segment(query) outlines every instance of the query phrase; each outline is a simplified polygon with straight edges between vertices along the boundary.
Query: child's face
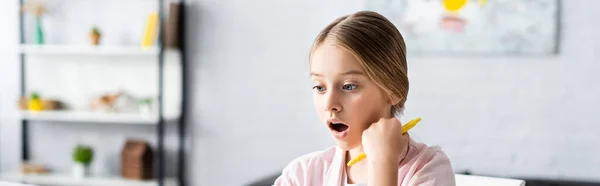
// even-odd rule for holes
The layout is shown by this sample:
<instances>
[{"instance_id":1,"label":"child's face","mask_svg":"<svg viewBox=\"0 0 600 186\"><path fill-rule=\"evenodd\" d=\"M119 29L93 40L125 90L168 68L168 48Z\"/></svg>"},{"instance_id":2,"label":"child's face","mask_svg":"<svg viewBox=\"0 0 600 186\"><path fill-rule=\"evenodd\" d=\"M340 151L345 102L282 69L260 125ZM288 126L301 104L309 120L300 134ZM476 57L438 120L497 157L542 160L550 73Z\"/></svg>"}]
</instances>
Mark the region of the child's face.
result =
<instances>
[{"instance_id":1,"label":"child's face","mask_svg":"<svg viewBox=\"0 0 600 186\"><path fill-rule=\"evenodd\" d=\"M381 117L389 117L391 105L389 98L375 82L370 79L354 55L343 48L327 42L324 42L314 51L311 57L310 69L313 86L314 104L320 119L325 123L328 130L329 129L339 147L348 151L361 145L362 132L369 127L371 123L378 121Z\"/></svg>"}]
</instances>

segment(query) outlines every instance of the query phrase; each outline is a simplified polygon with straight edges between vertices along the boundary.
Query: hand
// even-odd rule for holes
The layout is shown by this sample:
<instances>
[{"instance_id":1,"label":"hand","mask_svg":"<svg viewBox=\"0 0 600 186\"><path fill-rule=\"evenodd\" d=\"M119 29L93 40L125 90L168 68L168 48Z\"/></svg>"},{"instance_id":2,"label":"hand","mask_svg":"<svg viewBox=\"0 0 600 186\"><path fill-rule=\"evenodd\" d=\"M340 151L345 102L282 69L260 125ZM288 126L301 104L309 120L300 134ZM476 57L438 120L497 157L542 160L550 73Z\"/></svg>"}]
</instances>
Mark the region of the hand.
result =
<instances>
[{"instance_id":1,"label":"hand","mask_svg":"<svg viewBox=\"0 0 600 186\"><path fill-rule=\"evenodd\" d=\"M402 134L402 126L398 119L394 117L388 119L382 118L377 122L373 123L370 127L365 130L362 135L362 143L365 154L366 153L369 164L377 163L377 162L386 164L390 163L397 166L400 161L400 155L406 152L408 143L408 136Z\"/></svg>"}]
</instances>

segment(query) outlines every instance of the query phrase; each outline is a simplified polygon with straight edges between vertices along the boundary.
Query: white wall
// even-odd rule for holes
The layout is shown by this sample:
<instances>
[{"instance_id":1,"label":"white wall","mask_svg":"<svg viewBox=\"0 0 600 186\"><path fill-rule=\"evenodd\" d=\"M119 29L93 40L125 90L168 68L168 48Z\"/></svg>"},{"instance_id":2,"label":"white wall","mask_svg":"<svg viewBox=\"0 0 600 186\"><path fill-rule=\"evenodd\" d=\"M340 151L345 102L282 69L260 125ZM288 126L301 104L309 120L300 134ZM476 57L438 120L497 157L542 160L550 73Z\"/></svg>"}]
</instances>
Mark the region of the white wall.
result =
<instances>
[{"instance_id":1,"label":"white wall","mask_svg":"<svg viewBox=\"0 0 600 186\"><path fill-rule=\"evenodd\" d=\"M19 94L18 69L18 56L7 52L8 51L16 46L19 41L17 36L18 32L18 9L16 9L18 1L5 1L0 3L0 11L2 15L0 17L0 24L2 24L4 29L0 29L0 114L0 170L5 170L9 167L15 167L17 162L20 158L20 153L18 144L11 142L20 139L20 128L15 127L18 123L16 117L12 115L14 108L15 96ZM14 136L15 132L19 134L19 136ZM13 136L10 138L6 138L9 136Z\"/></svg>"},{"instance_id":2,"label":"white wall","mask_svg":"<svg viewBox=\"0 0 600 186\"><path fill-rule=\"evenodd\" d=\"M470 170L476 174L522 177L567 178L600 181L600 154L598 130L595 120L600 102L600 76L592 74L600 69L599 51L600 27L596 20L600 15L596 9L600 2L591 0L563 0L563 11L560 55L543 57L525 56L409 57L411 87L405 121L421 115L423 121L414 130L414 137L429 144L442 146L451 158L456 171ZM191 83L192 99L193 142L191 175L194 185L238 185L278 170L295 157L310 151L319 150L333 143L322 124L318 122L312 104L307 67L307 52L317 32L334 18L360 9L361 1L279 1L275 0L255 1L224 1L194 0L188 1L191 8L188 21L189 29L190 66L193 70Z\"/></svg>"},{"instance_id":3,"label":"white wall","mask_svg":"<svg viewBox=\"0 0 600 186\"><path fill-rule=\"evenodd\" d=\"M600 15L595 9L600 2L591 0L563 0L563 11L560 55L544 57L525 56L409 57L411 87L405 120L420 116L424 120L412 132L417 140L433 145L440 145L449 155L456 171L470 170L474 173L515 177L535 177L600 181L600 172L596 171L600 164L600 137L595 134L600 128L594 123L600 102L600 76L592 74L599 69L600 36L595 35L600 29L596 20ZM306 1L236 1L188 0L188 35L191 107L189 115L191 136L188 170L189 185L240 185L278 171L293 158L305 153L325 148L333 143L325 128L318 120L313 108L307 69L307 54L312 41L320 29L336 17L359 10L362 1L320 1L314 0ZM18 95L18 84L13 77L19 77L6 68L14 69L17 65L0 63L0 115L13 108L13 98L5 95ZM0 154L2 164L19 157L6 149L15 147L10 141L19 137L5 135L7 131L19 131L11 114L2 118ZM3 28L0 35L1 45L13 38ZM0 15L2 23L11 23L12 19Z\"/></svg>"}]
</instances>

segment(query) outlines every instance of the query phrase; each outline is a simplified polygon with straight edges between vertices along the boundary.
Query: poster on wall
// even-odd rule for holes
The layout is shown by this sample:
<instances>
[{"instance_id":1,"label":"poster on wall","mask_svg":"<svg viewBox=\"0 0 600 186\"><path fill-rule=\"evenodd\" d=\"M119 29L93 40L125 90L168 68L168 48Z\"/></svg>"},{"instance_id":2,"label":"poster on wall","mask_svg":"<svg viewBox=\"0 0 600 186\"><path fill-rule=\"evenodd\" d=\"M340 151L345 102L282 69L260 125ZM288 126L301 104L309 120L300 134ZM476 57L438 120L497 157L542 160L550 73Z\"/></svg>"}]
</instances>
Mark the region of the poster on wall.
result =
<instances>
[{"instance_id":1,"label":"poster on wall","mask_svg":"<svg viewBox=\"0 0 600 186\"><path fill-rule=\"evenodd\" d=\"M408 54L425 55L469 54L480 55L552 55L558 53L558 44L559 0L364 0L365 9L378 12L387 17L398 27L406 42Z\"/></svg>"}]
</instances>

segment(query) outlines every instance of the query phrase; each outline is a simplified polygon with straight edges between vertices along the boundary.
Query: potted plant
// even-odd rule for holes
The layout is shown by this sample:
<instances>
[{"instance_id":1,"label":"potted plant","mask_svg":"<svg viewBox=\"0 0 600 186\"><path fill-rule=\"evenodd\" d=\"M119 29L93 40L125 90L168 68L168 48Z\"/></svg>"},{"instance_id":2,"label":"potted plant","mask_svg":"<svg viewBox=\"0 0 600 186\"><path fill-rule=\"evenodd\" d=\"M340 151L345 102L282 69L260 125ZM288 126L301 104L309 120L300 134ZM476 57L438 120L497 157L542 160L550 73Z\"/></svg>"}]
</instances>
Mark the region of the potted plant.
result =
<instances>
[{"instance_id":1,"label":"potted plant","mask_svg":"<svg viewBox=\"0 0 600 186\"><path fill-rule=\"evenodd\" d=\"M41 111L44 109L43 102L42 102L40 94L38 92L35 92L31 93L30 99L28 102L28 109L32 111Z\"/></svg>"},{"instance_id":2,"label":"potted plant","mask_svg":"<svg viewBox=\"0 0 600 186\"><path fill-rule=\"evenodd\" d=\"M153 99L151 97L147 97L147 98L140 99L138 102L139 106L139 112L146 115L150 114L152 111L152 107Z\"/></svg>"},{"instance_id":3,"label":"potted plant","mask_svg":"<svg viewBox=\"0 0 600 186\"><path fill-rule=\"evenodd\" d=\"M73 153L73 157L72 157L74 162L73 173L74 177L78 178L82 178L88 176L89 174L89 166L91 163L93 159L93 155L94 153L92 148L88 146L80 145L78 145L74 148Z\"/></svg>"},{"instance_id":4,"label":"potted plant","mask_svg":"<svg viewBox=\"0 0 600 186\"><path fill-rule=\"evenodd\" d=\"M100 43L101 33L97 26L93 26L95 27L92 27L90 34L90 38L92 45L96 46L97 45Z\"/></svg>"}]
</instances>

